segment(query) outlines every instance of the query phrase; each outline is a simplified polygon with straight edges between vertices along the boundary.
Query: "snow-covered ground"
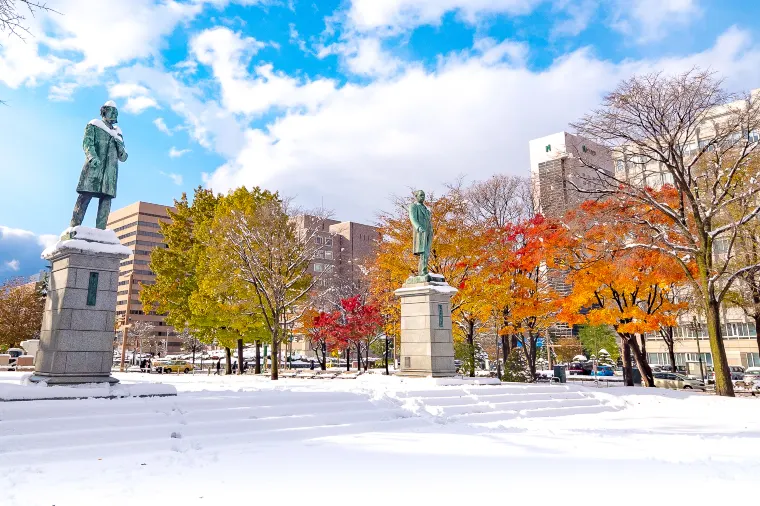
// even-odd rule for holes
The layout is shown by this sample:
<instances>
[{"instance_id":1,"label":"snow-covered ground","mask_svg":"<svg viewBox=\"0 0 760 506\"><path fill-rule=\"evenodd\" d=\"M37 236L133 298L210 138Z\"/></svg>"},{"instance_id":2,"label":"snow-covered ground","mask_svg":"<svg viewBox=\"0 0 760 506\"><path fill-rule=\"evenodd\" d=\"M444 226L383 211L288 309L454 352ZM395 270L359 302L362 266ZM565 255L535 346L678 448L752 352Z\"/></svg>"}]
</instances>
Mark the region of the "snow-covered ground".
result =
<instances>
[{"instance_id":1,"label":"snow-covered ground","mask_svg":"<svg viewBox=\"0 0 760 506\"><path fill-rule=\"evenodd\" d=\"M703 394L613 387L600 390L572 385L437 386L430 380L404 380L369 374L354 380L291 379L272 382L262 378L229 376L163 376L132 373L118 376L125 383L162 381L176 386L178 397L36 401L0 403L0 505L64 506L155 504L210 505L242 500L241 504L425 504L506 504L513 500L560 503L660 504L666 501L754 501L760 474L760 398L723 399ZM0 373L0 382L19 382L20 374Z\"/></svg>"}]
</instances>

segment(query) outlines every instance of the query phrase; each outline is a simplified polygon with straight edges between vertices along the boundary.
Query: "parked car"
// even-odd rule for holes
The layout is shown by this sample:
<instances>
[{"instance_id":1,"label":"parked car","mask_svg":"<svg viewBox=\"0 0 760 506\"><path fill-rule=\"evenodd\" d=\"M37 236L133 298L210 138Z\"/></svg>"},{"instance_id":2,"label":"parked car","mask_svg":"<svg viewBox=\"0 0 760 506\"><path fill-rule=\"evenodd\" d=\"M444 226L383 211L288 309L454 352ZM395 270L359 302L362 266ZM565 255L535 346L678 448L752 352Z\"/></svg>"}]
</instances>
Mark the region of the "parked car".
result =
<instances>
[{"instance_id":1,"label":"parked car","mask_svg":"<svg viewBox=\"0 0 760 506\"><path fill-rule=\"evenodd\" d=\"M571 362L568 367L567 373L571 375L591 375L592 364L589 362L584 363L580 362Z\"/></svg>"},{"instance_id":2,"label":"parked car","mask_svg":"<svg viewBox=\"0 0 760 506\"><path fill-rule=\"evenodd\" d=\"M599 365L597 366L596 375L597 377L602 376L614 376L614 371L612 367L608 365ZM593 376L593 371L592 374Z\"/></svg>"},{"instance_id":3,"label":"parked car","mask_svg":"<svg viewBox=\"0 0 760 506\"><path fill-rule=\"evenodd\" d=\"M745 369L741 366L729 366L732 381L740 381L744 379L745 373ZM713 367L711 366L707 375L707 384L715 384L715 372Z\"/></svg>"},{"instance_id":4,"label":"parked car","mask_svg":"<svg viewBox=\"0 0 760 506\"><path fill-rule=\"evenodd\" d=\"M760 367L748 367L744 373L742 379L736 380L735 379L734 386L741 390L745 390L760 391Z\"/></svg>"},{"instance_id":5,"label":"parked car","mask_svg":"<svg viewBox=\"0 0 760 506\"><path fill-rule=\"evenodd\" d=\"M683 374L666 372L654 373L654 382L656 387L674 389L686 389L705 390L705 383L702 381L689 378Z\"/></svg>"},{"instance_id":6,"label":"parked car","mask_svg":"<svg viewBox=\"0 0 760 506\"><path fill-rule=\"evenodd\" d=\"M194 367L193 364L184 360L166 360L158 363L154 365L154 369L156 372L163 373L183 372L186 374L193 370Z\"/></svg>"}]
</instances>

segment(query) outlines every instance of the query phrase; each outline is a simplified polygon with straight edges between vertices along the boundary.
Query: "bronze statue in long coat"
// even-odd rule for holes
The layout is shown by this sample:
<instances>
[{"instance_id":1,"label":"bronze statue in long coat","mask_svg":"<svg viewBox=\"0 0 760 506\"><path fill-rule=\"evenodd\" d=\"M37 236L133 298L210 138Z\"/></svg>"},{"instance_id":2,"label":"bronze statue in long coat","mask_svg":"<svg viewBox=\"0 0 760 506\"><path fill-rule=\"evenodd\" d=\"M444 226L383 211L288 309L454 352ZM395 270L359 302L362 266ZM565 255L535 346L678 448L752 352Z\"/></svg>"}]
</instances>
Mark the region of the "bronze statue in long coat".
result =
<instances>
[{"instance_id":1,"label":"bronze statue in long coat","mask_svg":"<svg viewBox=\"0 0 760 506\"><path fill-rule=\"evenodd\" d=\"M70 223L72 227L81 225L92 197L97 197L99 201L96 223L96 228L105 230L111 205L111 201L116 195L118 175L118 163L126 161L128 156L126 151L122 132L117 125L118 111L116 105L113 101L108 101L100 110L101 118L90 121L86 127L83 142L83 148L86 158L80 176L77 188L78 196Z\"/></svg>"}]
</instances>

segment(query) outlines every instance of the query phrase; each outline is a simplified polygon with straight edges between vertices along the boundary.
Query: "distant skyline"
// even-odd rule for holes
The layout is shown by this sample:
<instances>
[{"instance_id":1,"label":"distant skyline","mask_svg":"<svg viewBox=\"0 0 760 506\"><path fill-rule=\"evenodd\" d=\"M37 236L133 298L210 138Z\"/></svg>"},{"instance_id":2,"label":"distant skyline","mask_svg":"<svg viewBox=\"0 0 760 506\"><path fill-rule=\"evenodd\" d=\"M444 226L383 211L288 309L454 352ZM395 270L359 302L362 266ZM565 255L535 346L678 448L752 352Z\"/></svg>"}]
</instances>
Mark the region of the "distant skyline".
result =
<instances>
[{"instance_id":1,"label":"distant skyline","mask_svg":"<svg viewBox=\"0 0 760 506\"><path fill-rule=\"evenodd\" d=\"M139 200L166 205L200 184L222 192L241 185L259 185L293 197L305 209L326 205L339 219L374 224L376 213L390 206L389 196L420 188L434 193L459 177L474 181L498 173L529 176L528 140L564 130L622 79L634 73L683 71L695 65L716 70L732 92L760 88L760 10L754 0L221 0L47 0L48 5L62 14L40 13L26 20L31 34L23 41L0 33L0 99L8 102L0 111L0 278L33 274L45 266L38 253L67 226L76 196L75 188L84 157L81 148L83 128L109 98L118 104L129 160L121 166L114 210ZM84 224L94 224L93 212Z\"/></svg>"}]
</instances>

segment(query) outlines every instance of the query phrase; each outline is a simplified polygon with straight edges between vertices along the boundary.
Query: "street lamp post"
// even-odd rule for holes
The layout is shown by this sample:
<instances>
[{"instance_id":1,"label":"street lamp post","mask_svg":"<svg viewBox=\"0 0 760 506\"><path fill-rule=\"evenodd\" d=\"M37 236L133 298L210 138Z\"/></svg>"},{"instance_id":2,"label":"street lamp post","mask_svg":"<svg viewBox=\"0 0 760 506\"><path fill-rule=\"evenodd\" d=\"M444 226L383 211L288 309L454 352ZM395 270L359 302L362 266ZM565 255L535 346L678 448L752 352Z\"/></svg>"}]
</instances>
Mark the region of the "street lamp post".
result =
<instances>
[{"instance_id":1,"label":"street lamp post","mask_svg":"<svg viewBox=\"0 0 760 506\"><path fill-rule=\"evenodd\" d=\"M700 327L697 321L696 315L694 316L692 321L694 329L697 347L698 352L698 356L700 367L701 380L704 382L705 380L705 373L703 365L703 361L701 352L699 335Z\"/></svg>"}]
</instances>

